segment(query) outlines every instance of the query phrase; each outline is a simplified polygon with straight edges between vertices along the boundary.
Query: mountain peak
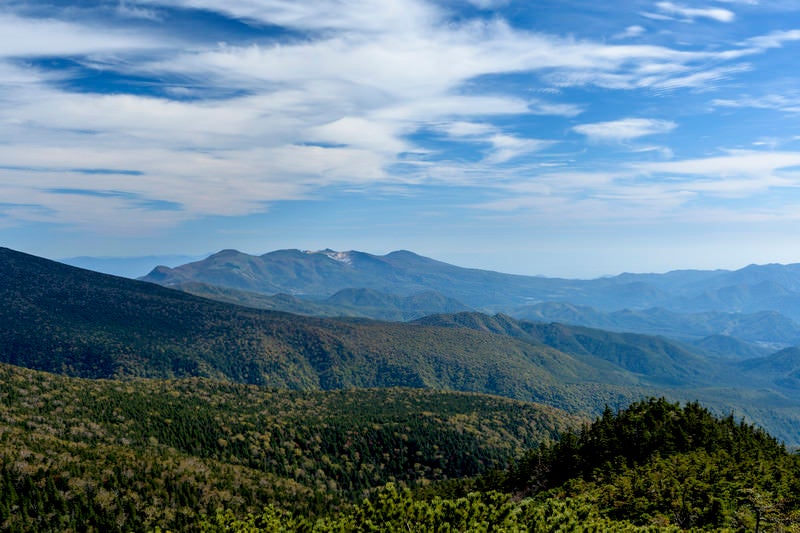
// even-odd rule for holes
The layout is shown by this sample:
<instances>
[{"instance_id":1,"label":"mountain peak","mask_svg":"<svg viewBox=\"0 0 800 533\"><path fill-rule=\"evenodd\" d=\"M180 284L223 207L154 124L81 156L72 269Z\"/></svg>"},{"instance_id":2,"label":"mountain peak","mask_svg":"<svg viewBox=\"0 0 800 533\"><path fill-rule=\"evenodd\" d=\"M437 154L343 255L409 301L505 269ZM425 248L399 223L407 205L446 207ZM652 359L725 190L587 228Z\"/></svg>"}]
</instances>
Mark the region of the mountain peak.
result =
<instances>
[{"instance_id":1,"label":"mountain peak","mask_svg":"<svg viewBox=\"0 0 800 533\"><path fill-rule=\"evenodd\" d=\"M352 251L337 251L328 248L318 251L310 251L306 253L322 254L336 261L346 264L352 264Z\"/></svg>"},{"instance_id":2,"label":"mountain peak","mask_svg":"<svg viewBox=\"0 0 800 533\"><path fill-rule=\"evenodd\" d=\"M161 265L157 265L147 276L150 281L157 283L161 282L173 273L174 271L173 269L167 266Z\"/></svg>"},{"instance_id":3,"label":"mountain peak","mask_svg":"<svg viewBox=\"0 0 800 533\"><path fill-rule=\"evenodd\" d=\"M236 256L247 255L235 249L223 249L209 256L209 259L214 258L223 258L227 257Z\"/></svg>"}]
</instances>

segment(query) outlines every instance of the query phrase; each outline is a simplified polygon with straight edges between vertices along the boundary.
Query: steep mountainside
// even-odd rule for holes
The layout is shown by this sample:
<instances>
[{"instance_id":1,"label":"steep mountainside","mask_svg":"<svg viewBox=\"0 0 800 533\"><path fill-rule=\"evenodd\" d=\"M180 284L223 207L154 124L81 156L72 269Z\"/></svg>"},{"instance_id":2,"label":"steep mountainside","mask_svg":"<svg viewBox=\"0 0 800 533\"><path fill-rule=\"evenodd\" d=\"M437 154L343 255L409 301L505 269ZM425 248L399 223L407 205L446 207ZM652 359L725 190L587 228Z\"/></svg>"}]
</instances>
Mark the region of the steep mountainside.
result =
<instances>
[{"instance_id":1,"label":"steep mountainside","mask_svg":"<svg viewBox=\"0 0 800 533\"><path fill-rule=\"evenodd\" d=\"M489 316L477 313L461 313L452 315L433 315L414 321L419 324L487 331L543 344L584 360L599 359L612 363L616 366L668 385L691 385L706 384L718 379L725 369L694 353L680 345L663 338L629 333L617 333L577 326L571 326L555 323L539 323L517 320L504 315ZM726 372L725 381L735 384L735 376Z\"/></svg>"}]
</instances>

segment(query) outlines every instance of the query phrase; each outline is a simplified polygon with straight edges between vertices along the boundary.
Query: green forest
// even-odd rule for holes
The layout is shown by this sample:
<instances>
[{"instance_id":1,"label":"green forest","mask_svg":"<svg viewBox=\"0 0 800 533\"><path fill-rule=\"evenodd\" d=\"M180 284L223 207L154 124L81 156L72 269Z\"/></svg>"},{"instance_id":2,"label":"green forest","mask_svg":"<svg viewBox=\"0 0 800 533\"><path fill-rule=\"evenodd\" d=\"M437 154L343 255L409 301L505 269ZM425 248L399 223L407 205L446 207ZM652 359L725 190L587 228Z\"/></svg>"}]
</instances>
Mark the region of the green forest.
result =
<instances>
[{"instance_id":1,"label":"green forest","mask_svg":"<svg viewBox=\"0 0 800 533\"><path fill-rule=\"evenodd\" d=\"M0 365L0 529L11 531L144 531L160 527L187 531L197 527L201 518L223 507L238 515L259 511L266 503L314 517L359 500L390 481L410 487L476 475L504 466L540 442L552 442L565 430L581 420L544 406L484 395L405 389L380 389L319 392L278 390L197 378L178 380L86 380Z\"/></svg>"},{"instance_id":2,"label":"green forest","mask_svg":"<svg viewBox=\"0 0 800 533\"><path fill-rule=\"evenodd\" d=\"M173 380L86 380L0 364L0 528L5 531L513 531L689 530L800 531L800 458L762 430L729 416L718 419L698 403L678 404L655 398L618 411L608 408L594 423L545 406L483 395L412 389L357 389L342 391L289 391L196 378Z\"/></svg>"},{"instance_id":3,"label":"green forest","mask_svg":"<svg viewBox=\"0 0 800 533\"><path fill-rule=\"evenodd\" d=\"M662 399L649 399L615 413L609 409L593 423L566 433L556 442L535 447L508 468L449 483L435 483L417 491L389 484L360 504L331 516L310 519L269 506L261 513L241 518L223 510L202 522L203 531L419 531L424 532L463 531L800 531L800 458L763 431L729 416L719 419L697 403L674 404Z\"/></svg>"}]
</instances>

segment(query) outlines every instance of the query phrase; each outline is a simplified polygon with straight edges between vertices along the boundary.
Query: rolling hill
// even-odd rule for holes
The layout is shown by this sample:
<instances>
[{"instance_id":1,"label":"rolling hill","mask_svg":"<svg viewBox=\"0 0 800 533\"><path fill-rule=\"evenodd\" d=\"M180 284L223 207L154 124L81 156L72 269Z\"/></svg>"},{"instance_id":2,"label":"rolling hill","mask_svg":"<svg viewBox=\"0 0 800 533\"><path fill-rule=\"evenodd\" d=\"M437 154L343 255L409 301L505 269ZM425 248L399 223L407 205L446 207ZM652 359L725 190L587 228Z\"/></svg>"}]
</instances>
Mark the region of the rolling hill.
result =
<instances>
[{"instance_id":1,"label":"rolling hill","mask_svg":"<svg viewBox=\"0 0 800 533\"><path fill-rule=\"evenodd\" d=\"M393 321L406 321L437 313L448 313L472 310L468 306L434 291L426 291L406 296L401 296L370 289L343 289L327 298L318 300L305 299L283 293L270 295L190 281L176 284L171 287L199 296L229 303L260 309L272 310L317 317L357 317Z\"/></svg>"}]
</instances>

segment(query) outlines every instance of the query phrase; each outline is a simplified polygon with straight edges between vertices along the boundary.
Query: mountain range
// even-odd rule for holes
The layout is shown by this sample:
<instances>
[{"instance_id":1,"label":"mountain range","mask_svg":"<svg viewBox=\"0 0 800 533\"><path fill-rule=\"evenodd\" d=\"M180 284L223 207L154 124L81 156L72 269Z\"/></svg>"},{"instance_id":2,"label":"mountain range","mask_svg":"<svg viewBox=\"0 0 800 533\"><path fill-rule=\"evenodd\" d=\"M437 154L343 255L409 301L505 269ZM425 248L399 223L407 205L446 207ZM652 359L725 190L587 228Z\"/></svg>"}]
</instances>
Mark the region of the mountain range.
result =
<instances>
[{"instance_id":1,"label":"mountain range","mask_svg":"<svg viewBox=\"0 0 800 533\"><path fill-rule=\"evenodd\" d=\"M251 306L318 316L360 316L385 320L411 320L433 313L475 310L491 314L501 312L517 318L560 322L612 330L662 335L708 347L715 342L725 356L724 346L737 348L728 356L745 358L800 344L800 265L751 265L739 270L686 270L657 274L626 274L590 280L576 280L515 275L459 267L400 250L381 256L360 252L282 250L255 256L227 249L204 259L172 268L160 265L141 279L184 290L198 295ZM408 298L422 299L419 305L407 305ZM718 343L720 336L732 338L730 342Z\"/></svg>"},{"instance_id":2,"label":"mountain range","mask_svg":"<svg viewBox=\"0 0 800 533\"><path fill-rule=\"evenodd\" d=\"M640 397L659 395L685 400L700 399L720 412L734 411L762 425L790 444L800 443L800 404L793 356L783 352L742 362L721 359L714 354L661 337L515 319L507 315L470 312L436 314L409 322L386 322L352 318L328 319L255 309L219 302L149 283L96 273L6 249L0 249L0 296L6 304L0 310L0 362L78 377L99 378L150 378L205 377L225 381L293 389L345 389L355 387L406 387L488 393L522 400L537 401L575 413L599 413L605 405L623 406ZM400 253L408 264L416 256Z\"/></svg>"}]
</instances>

